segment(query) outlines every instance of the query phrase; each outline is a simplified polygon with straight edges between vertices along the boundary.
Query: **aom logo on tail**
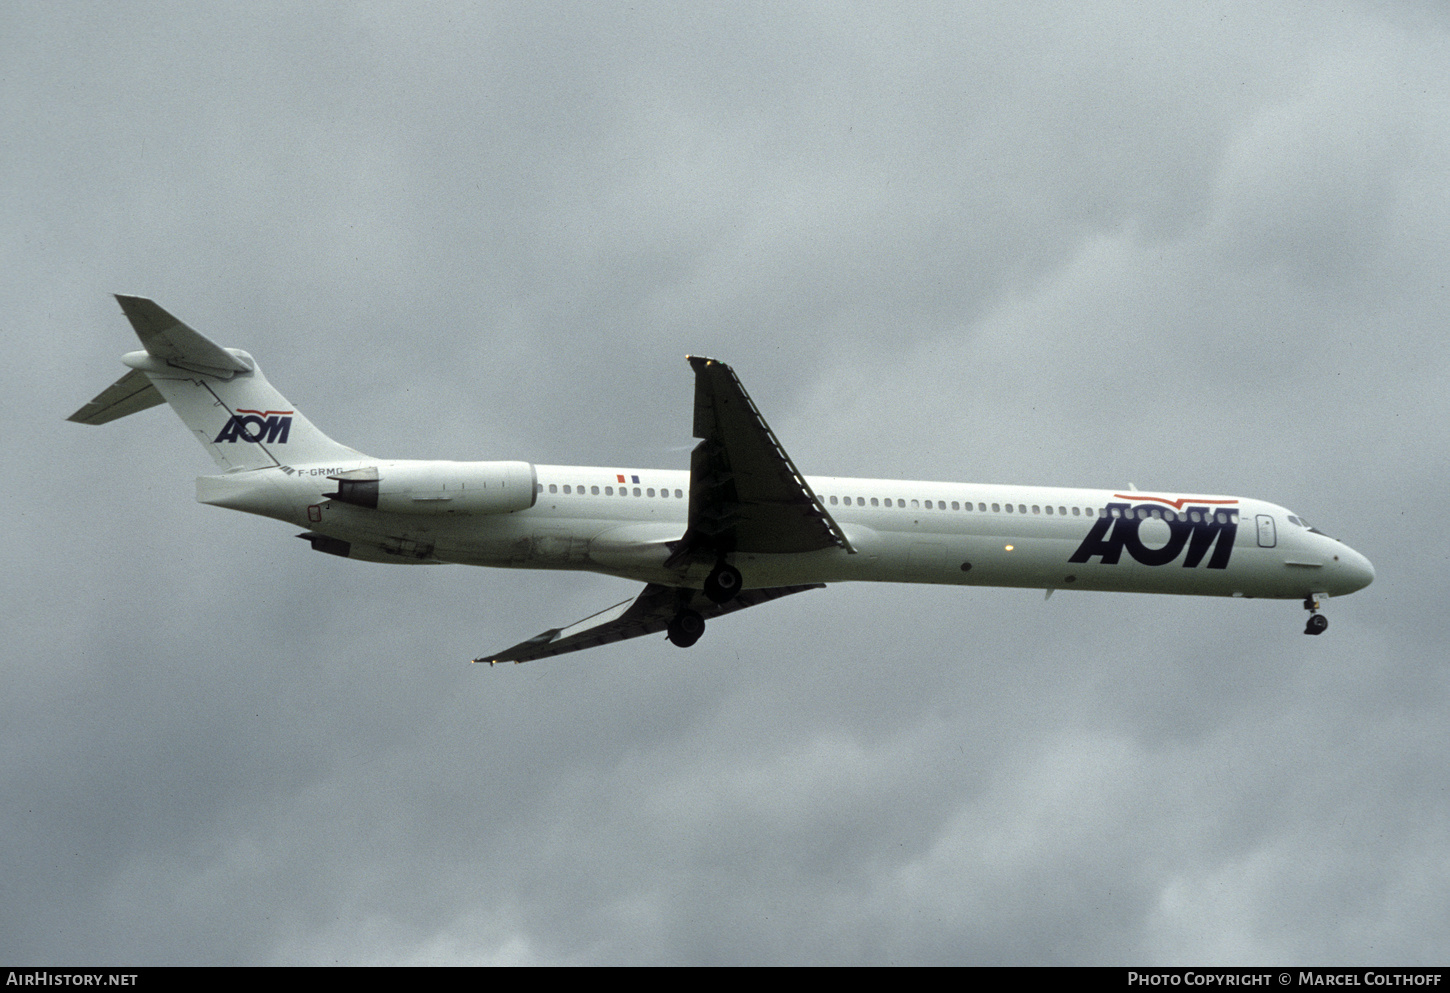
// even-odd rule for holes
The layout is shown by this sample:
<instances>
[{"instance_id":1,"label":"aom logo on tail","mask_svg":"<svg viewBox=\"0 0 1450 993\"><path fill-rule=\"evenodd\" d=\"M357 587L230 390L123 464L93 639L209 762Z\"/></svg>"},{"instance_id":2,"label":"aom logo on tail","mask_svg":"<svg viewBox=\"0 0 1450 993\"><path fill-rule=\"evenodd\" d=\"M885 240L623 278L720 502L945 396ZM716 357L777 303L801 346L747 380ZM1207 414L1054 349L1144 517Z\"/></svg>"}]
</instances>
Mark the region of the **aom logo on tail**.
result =
<instances>
[{"instance_id":1,"label":"aom logo on tail","mask_svg":"<svg viewBox=\"0 0 1450 993\"><path fill-rule=\"evenodd\" d=\"M1175 561L1187 546L1183 567L1197 567L1208 552L1214 549L1206 568L1225 569L1229 562L1237 529L1238 509L1225 506L1239 501L1184 498L1172 501L1161 498L1114 494L1118 499L1149 501L1163 506L1150 508L1141 504L1111 502L1068 562L1085 563L1093 556L1101 556L1101 564L1117 564L1124 549L1137 562L1152 567ZM1167 542L1157 547L1148 547L1139 532L1141 525L1150 518L1168 526Z\"/></svg>"},{"instance_id":2,"label":"aom logo on tail","mask_svg":"<svg viewBox=\"0 0 1450 993\"><path fill-rule=\"evenodd\" d=\"M294 411L272 411L246 410L240 409L229 419L213 443L244 441L252 443L287 443Z\"/></svg>"}]
</instances>

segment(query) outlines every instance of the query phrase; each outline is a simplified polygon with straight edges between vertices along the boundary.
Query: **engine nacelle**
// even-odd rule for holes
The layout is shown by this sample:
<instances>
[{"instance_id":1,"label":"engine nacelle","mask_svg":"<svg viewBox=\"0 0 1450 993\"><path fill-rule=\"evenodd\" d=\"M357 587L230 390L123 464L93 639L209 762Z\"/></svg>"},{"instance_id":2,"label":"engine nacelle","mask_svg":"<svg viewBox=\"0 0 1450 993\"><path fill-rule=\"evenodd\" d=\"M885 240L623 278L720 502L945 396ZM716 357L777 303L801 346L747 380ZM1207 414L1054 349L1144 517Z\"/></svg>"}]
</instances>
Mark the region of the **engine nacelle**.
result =
<instances>
[{"instance_id":1,"label":"engine nacelle","mask_svg":"<svg viewBox=\"0 0 1450 993\"><path fill-rule=\"evenodd\" d=\"M326 498L360 507L393 513L421 515L465 514L498 514L520 511L532 507L536 499L536 473L531 463L521 462L395 461L343 472L329 478L337 483L337 492L323 494Z\"/></svg>"}]
</instances>

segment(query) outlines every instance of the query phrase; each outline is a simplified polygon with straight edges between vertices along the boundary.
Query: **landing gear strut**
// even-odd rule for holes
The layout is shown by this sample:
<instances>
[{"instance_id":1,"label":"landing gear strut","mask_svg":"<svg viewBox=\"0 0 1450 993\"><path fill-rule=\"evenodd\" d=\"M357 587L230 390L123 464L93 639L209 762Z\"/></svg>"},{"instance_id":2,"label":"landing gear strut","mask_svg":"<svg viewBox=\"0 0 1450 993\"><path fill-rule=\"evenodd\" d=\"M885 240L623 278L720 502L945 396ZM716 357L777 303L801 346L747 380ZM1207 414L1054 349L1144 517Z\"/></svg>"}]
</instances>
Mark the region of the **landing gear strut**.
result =
<instances>
[{"instance_id":1,"label":"landing gear strut","mask_svg":"<svg viewBox=\"0 0 1450 993\"><path fill-rule=\"evenodd\" d=\"M1328 618L1318 613L1320 604L1319 595L1311 594L1305 597L1304 608L1310 612L1304 633L1308 635L1320 635L1328 628Z\"/></svg>"},{"instance_id":2,"label":"landing gear strut","mask_svg":"<svg viewBox=\"0 0 1450 993\"><path fill-rule=\"evenodd\" d=\"M722 561L715 568L706 579L703 588L706 595L713 603L721 604L733 599L740 591L742 584L742 576L738 569Z\"/></svg>"},{"instance_id":3,"label":"landing gear strut","mask_svg":"<svg viewBox=\"0 0 1450 993\"><path fill-rule=\"evenodd\" d=\"M699 613L690 609L684 609L671 620L666 628L668 640L678 647L687 648L695 644L705 631L705 621Z\"/></svg>"}]
</instances>

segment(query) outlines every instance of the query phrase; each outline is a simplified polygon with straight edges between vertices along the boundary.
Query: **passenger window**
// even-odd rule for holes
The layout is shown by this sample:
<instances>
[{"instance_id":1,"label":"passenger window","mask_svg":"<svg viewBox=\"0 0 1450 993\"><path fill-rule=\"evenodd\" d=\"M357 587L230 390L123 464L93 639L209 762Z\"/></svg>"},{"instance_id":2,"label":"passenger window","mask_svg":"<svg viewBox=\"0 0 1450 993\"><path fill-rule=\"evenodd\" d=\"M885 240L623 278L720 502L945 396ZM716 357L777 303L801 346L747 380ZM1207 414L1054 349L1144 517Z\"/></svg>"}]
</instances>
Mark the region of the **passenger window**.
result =
<instances>
[{"instance_id":1,"label":"passenger window","mask_svg":"<svg viewBox=\"0 0 1450 993\"><path fill-rule=\"evenodd\" d=\"M912 499L910 502L910 507L913 509L917 509L919 506L919 501L916 499Z\"/></svg>"},{"instance_id":2,"label":"passenger window","mask_svg":"<svg viewBox=\"0 0 1450 993\"><path fill-rule=\"evenodd\" d=\"M646 492L647 496L652 498L655 494L655 490L653 488L649 488Z\"/></svg>"},{"instance_id":3,"label":"passenger window","mask_svg":"<svg viewBox=\"0 0 1450 993\"><path fill-rule=\"evenodd\" d=\"M1041 509L1039 505L1033 505L1032 510L1033 514L1041 515Z\"/></svg>"},{"instance_id":4,"label":"passenger window","mask_svg":"<svg viewBox=\"0 0 1450 993\"><path fill-rule=\"evenodd\" d=\"M878 498L871 498L870 502L873 507L878 506Z\"/></svg>"},{"instance_id":5,"label":"passenger window","mask_svg":"<svg viewBox=\"0 0 1450 993\"><path fill-rule=\"evenodd\" d=\"M633 487L633 496L638 497L641 495L641 491L640 487Z\"/></svg>"},{"instance_id":6,"label":"passenger window","mask_svg":"<svg viewBox=\"0 0 1450 993\"><path fill-rule=\"evenodd\" d=\"M1047 514L1051 516L1054 512L1052 505L1047 505L1045 509Z\"/></svg>"},{"instance_id":7,"label":"passenger window","mask_svg":"<svg viewBox=\"0 0 1450 993\"><path fill-rule=\"evenodd\" d=\"M852 501L851 497L847 496L843 498L844 505L848 506L852 505Z\"/></svg>"},{"instance_id":8,"label":"passenger window","mask_svg":"<svg viewBox=\"0 0 1450 993\"><path fill-rule=\"evenodd\" d=\"M987 506L985 503L978 503L978 512L986 512ZM994 508L997 505L993 504Z\"/></svg>"},{"instance_id":9,"label":"passenger window","mask_svg":"<svg viewBox=\"0 0 1450 993\"><path fill-rule=\"evenodd\" d=\"M1006 504L1005 506L1006 512L1011 513L1015 510L1012 504Z\"/></svg>"},{"instance_id":10,"label":"passenger window","mask_svg":"<svg viewBox=\"0 0 1450 993\"><path fill-rule=\"evenodd\" d=\"M833 506L837 505L838 501L836 496L832 495L828 499L829 504Z\"/></svg>"},{"instance_id":11,"label":"passenger window","mask_svg":"<svg viewBox=\"0 0 1450 993\"><path fill-rule=\"evenodd\" d=\"M998 503L994 503L991 505L993 513L1000 512L1000 506Z\"/></svg>"},{"instance_id":12,"label":"passenger window","mask_svg":"<svg viewBox=\"0 0 1450 993\"><path fill-rule=\"evenodd\" d=\"M571 486L568 484L564 484L563 489L563 493L567 495L571 493Z\"/></svg>"},{"instance_id":13,"label":"passenger window","mask_svg":"<svg viewBox=\"0 0 1450 993\"><path fill-rule=\"evenodd\" d=\"M599 495L600 491L598 485L590 487L591 495Z\"/></svg>"},{"instance_id":14,"label":"passenger window","mask_svg":"<svg viewBox=\"0 0 1450 993\"><path fill-rule=\"evenodd\" d=\"M549 484L549 492L552 494L557 493L557 484Z\"/></svg>"},{"instance_id":15,"label":"passenger window","mask_svg":"<svg viewBox=\"0 0 1450 993\"><path fill-rule=\"evenodd\" d=\"M683 493L679 488L674 491L675 498L679 499L683 497Z\"/></svg>"},{"instance_id":16,"label":"passenger window","mask_svg":"<svg viewBox=\"0 0 1450 993\"><path fill-rule=\"evenodd\" d=\"M951 501L951 510L956 511L960 509L959 502L957 501Z\"/></svg>"}]
</instances>

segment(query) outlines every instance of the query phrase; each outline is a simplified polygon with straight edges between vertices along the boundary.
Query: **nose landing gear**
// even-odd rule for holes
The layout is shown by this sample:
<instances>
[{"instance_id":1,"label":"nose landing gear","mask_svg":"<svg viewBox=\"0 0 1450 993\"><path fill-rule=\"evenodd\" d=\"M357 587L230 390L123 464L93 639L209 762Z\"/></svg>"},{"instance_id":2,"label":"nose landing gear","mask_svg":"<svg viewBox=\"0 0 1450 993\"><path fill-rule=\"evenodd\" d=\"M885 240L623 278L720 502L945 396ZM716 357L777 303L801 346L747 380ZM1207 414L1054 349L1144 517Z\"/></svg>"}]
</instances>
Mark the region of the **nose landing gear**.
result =
<instances>
[{"instance_id":1,"label":"nose landing gear","mask_svg":"<svg viewBox=\"0 0 1450 993\"><path fill-rule=\"evenodd\" d=\"M1320 599L1325 594L1309 594L1304 601L1304 607L1310 614L1304 631L1305 635L1320 635L1328 628L1328 618L1317 612L1320 606Z\"/></svg>"}]
</instances>

